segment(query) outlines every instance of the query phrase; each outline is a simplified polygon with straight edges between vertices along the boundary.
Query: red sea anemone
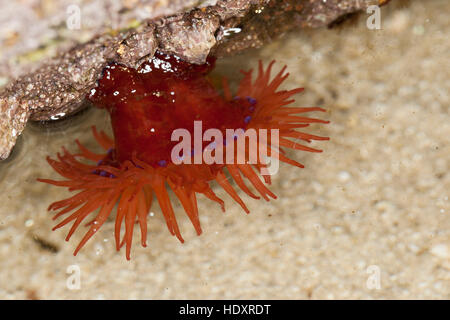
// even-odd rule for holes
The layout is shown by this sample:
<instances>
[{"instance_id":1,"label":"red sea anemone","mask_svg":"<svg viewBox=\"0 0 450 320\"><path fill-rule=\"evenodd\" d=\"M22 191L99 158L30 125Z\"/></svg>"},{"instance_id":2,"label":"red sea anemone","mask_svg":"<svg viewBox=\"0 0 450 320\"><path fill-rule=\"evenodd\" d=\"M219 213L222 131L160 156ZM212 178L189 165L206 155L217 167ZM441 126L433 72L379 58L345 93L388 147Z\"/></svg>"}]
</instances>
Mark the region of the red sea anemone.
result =
<instances>
[{"instance_id":1,"label":"red sea anemone","mask_svg":"<svg viewBox=\"0 0 450 320\"><path fill-rule=\"evenodd\" d=\"M262 183L270 184L270 174L267 169L268 165L261 153L298 167L304 167L284 154L283 148L315 152L321 151L288 139L293 138L307 142L329 139L295 130L307 127L311 123L328 123L322 120L297 115L313 111L325 111L320 108L285 107L294 101L291 97L304 89L277 91L280 85L288 76L285 66L271 81L270 74L274 61L264 70L261 61L256 79L252 81L252 70L245 72L235 96L231 94L227 81L223 81L223 97L213 86L207 76L214 66L214 59L210 57L204 65L189 64L176 57L157 52L155 56L136 70L112 63L106 68L103 76L88 98L98 107L105 108L110 113L114 135L114 140L93 128L94 137L104 150L105 154L95 154L76 141L81 152L73 155L63 148L63 154L58 154L58 160L47 158L50 165L67 180L61 181L38 179L41 181L77 192L73 197L50 204L49 210L59 210L54 219L70 214L53 228L57 229L71 222L72 226L66 238L68 241L80 224L98 209L92 220L86 224L89 228L73 254L75 255L106 221L116 204L115 237L117 250L126 244L126 258L130 259L133 229L137 221L141 231L141 243L145 248L147 233L147 216L154 198L158 201L170 233L183 242L168 192L169 187L179 200L198 234L202 233L197 206L197 194L202 194L221 205L224 211L224 202L211 190L210 182L215 181L248 213L246 205L227 178L226 170L239 188L253 198L259 198L246 184L243 178L247 179L265 201L277 197ZM251 129L269 132L276 131L277 135L262 136L258 135L256 144L244 143ZM195 135L183 147L173 138L177 129L185 133ZM200 143L194 138L200 122L202 130L216 129L216 134L205 138L202 133ZM241 137L227 135L229 128L241 133ZM244 146L234 148L235 141L241 139L243 134ZM218 161L201 162L206 154ZM125 223L125 233L121 238L121 226ZM217 133L226 135L225 139L218 137ZM86 159L97 164L87 164Z\"/></svg>"}]
</instances>

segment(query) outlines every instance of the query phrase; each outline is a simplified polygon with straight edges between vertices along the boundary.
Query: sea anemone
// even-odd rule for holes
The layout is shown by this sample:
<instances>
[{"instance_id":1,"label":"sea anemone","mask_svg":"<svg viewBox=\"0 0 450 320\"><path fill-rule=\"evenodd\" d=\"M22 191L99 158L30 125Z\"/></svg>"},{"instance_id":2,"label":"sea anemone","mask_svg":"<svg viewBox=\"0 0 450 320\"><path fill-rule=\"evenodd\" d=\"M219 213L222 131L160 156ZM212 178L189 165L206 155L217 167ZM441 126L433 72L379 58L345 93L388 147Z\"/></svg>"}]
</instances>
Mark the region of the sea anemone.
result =
<instances>
[{"instance_id":1,"label":"sea anemone","mask_svg":"<svg viewBox=\"0 0 450 320\"><path fill-rule=\"evenodd\" d=\"M49 206L49 210L60 210L53 219L68 215L54 227L54 230L73 222L65 241L68 241L80 224L92 215L92 219L86 224L89 228L74 252L74 256L106 221L117 203L117 212L115 220L115 239L117 251L126 244L126 259L130 259L134 225L138 222L141 233L141 243L145 248L147 237L147 219L154 197L158 202L170 233L183 242L169 195L170 188L185 210L198 235L202 234L197 205L197 194L202 194L219 204L225 211L224 202L214 192L209 183L215 181L248 213L250 212L230 181L234 181L241 190L252 198L277 198L264 184L270 184L270 174L267 160L262 155L302 168L304 166L288 157L282 148L316 152L322 151L301 144L297 141L328 140L327 138L295 130L307 127L312 123L329 123L323 120L298 115L308 112L325 110L317 108L286 107L293 102L292 95L302 92L302 87L291 90L277 90L288 75L285 67L271 80L272 61L265 70L260 60L256 79L252 80L252 70L245 72L235 95L232 94L226 79L223 80L223 95L216 89L207 75L212 70L215 60L210 57L204 65L195 65L187 63L175 56L157 52L155 56L135 70L116 64L110 64L88 98L98 107L107 109L110 113L114 135L114 140L93 128L93 134L99 145L106 151L102 154L97 154L89 150L76 140L80 153L72 154L65 149L55 160L48 157L47 161L55 171L67 180L61 181L43 179L39 181L66 188L77 193L68 199L55 202ZM179 140L174 140L174 132L181 129L186 133L196 136L199 122L202 130L214 129L228 138L205 139L202 133L200 142L191 136L184 145L193 146L190 150L180 147ZM251 130L277 134L257 135L257 144L245 144ZM260 196L256 195L245 183L244 178L248 180ZM222 161L206 162L205 154ZM229 139L227 129L233 129L236 133ZM124 223L125 228L123 237L120 230ZM244 144L233 143L243 138Z\"/></svg>"}]
</instances>

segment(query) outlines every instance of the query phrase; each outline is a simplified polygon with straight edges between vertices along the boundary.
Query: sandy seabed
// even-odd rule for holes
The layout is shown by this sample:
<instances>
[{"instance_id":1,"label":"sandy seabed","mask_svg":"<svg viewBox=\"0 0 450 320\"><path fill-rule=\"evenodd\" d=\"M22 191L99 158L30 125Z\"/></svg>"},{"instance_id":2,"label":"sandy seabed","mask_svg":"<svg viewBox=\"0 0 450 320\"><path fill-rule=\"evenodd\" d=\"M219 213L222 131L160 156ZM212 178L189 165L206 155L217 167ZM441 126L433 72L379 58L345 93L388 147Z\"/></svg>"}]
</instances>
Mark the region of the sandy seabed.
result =
<instances>
[{"instance_id":1,"label":"sandy seabed","mask_svg":"<svg viewBox=\"0 0 450 320\"><path fill-rule=\"evenodd\" d=\"M381 11L382 30L369 30L363 15L336 28L295 32L261 49L220 61L213 74L229 76L235 84L240 78L239 70L255 67L259 58L266 64L275 58L277 71L286 64L291 75L283 88L305 87L305 92L297 97L297 106L322 106L329 111L323 116L331 121L329 125L312 127L310 131L331 137L331 141L312 144L325 150L322 154L289 152L292 157L306 165L305 170L282 165L270 188L280 198L270 202L253 200L241 193L251 211L249 216L219 188L213 190L226 201L227 212L223 214L218 206L203 197L198 200L204 233L198 238L179 204L174 205L186 243L181 245L167 230L159 209L155 205L149 217L149 248L141 248L136 231L131 262L126 261L123 251L116 253L113 236L114 221L107 222L76 258L71 254L84 233L80 229L69 243L63 242L68 228L51 232L54 223L46 209L49 204L69 195L65 190L35 182L38 177L58 178L45 161L46 155L54 155L63 146L76 150L73 140L77 138L88 147L96 148L89 127L93 125L109 130L107 115L99 110L91 110L66 122L61 128L44 128L34 125L28 127L12 159L0 165L0 298L87 299L375 299L450 298L450 142L450 41L449 0L395 1ZM75 265L81 271L81 288L73 291L67 287L68 268Z\"/></svg>"}]
</instances>

